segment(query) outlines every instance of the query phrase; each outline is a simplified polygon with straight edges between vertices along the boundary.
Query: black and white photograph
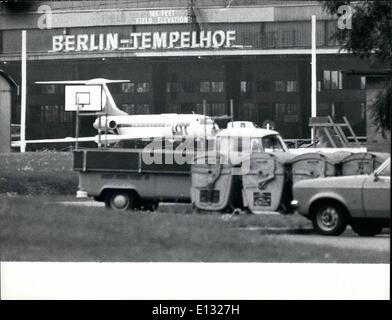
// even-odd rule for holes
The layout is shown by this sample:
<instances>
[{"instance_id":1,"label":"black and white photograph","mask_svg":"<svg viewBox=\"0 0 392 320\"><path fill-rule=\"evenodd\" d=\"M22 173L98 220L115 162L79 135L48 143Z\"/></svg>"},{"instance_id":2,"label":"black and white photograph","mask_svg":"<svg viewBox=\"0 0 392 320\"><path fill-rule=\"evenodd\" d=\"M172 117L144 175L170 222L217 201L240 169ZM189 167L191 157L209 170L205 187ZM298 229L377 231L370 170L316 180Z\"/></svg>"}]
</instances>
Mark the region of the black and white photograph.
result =
<instances>
[{"instance_id":1,"label":"black and white photograph","mask_svg":"<svg viewBox=\"0 0 392 320\"><path fill-rule=\"evenodd\" d=\"M54 0L50 1L0 0L0 192L1 300L102 300L158 300L187 299L248 300L390 299L390 229L391 207L390 182L392 62L392 1L216 0ZM146 316L200 317L215 314L240 315L240 307L230 303L220 309L208 304L185 309L158 304Z\"/></svg>"}]
</instances>

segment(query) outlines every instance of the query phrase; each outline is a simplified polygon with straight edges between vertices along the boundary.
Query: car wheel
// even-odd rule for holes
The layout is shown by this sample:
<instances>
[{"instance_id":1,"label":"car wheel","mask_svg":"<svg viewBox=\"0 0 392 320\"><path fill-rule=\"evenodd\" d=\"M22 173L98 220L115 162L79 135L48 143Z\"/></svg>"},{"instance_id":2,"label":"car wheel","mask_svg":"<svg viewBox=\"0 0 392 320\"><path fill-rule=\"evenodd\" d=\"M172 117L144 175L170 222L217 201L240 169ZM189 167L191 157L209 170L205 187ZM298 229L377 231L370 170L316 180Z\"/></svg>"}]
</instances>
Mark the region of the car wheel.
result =
<instances>
[{"instance_id":1,"label":"car wheel","mask_svg":"<svg viewBox=\"0 0 392 320\"><path fill-rule=\"evenodd\" d=\"M334 203L326 203L321 205L316 208L312 218L313 225L316 231L321 234L325 235L336 236L342 234L345 230L347 226L347 217L345 209L341 205Z\"/></svg>"},{"instance_id":2,"label":"car wheel","mask_svg":"<svg viewBox=\"0 0 392 320\"><path fill-rule=\"evenodd\" d=\"M125 191L115 191L110 193L107 199L106 203L106 207L119 211L123 211L134 208L135 200L133 194Z\"/></svg>"},{"instance_id":3,"label":"car wheel","mask_svg":"<svg viewBox=\"0 0 392 320\"><path fill-rule=\"evenodd\" d=\"M354 232L358 234L359 236L370 237L376 236L378 234L383 230L383 226L382 225L369 222L356 222L351 224L351 226Z\"/></svg>"}]
</instances>

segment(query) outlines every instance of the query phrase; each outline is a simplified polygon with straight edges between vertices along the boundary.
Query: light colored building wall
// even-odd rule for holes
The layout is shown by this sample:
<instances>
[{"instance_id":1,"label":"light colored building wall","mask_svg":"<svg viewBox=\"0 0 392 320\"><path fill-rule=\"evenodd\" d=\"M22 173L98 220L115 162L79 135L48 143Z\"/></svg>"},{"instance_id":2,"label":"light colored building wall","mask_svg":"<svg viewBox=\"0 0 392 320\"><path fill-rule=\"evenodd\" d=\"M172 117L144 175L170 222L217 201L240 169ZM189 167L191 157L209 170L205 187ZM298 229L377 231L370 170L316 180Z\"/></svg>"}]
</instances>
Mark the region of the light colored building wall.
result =
<instances>
[{"instance_id":1,"label":"light colored building wall","mask_svg":"<svg viewBox=\"0 0 392 320\"><path fill-rule=\"evenodd\" d=\"M7 80L0 74L0 153L5 153L10 152L10 137L11 109L11 86Z\"/></svg>"}]
</instances>

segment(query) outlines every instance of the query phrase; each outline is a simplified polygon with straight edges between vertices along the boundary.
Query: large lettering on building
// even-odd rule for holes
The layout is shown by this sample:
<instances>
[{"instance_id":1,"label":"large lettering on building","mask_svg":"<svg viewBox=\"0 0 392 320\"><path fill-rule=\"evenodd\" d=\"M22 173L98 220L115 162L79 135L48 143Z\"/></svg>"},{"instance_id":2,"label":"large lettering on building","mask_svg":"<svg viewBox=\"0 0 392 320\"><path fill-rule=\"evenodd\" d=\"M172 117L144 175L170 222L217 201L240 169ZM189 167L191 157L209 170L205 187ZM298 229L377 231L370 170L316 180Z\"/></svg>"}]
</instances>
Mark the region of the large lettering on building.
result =
<instances>
[{"instance_id":1,"label":"large lettering on building","mask_svg":"<svg viewBox=\"0 0 392 320\"><path fill-rule=\"evenodd\" d=\"M126 50L149 49L194 49L199 48L203 49L214 48L229 48L233 46L236 39L236 32L232 30L225 31L221 30L215 31L202 31L198 32L184 31L180 32L176 31L172 32L140 32L130 33L130 38L120 38L119 33L64 35L56 35L52 37L52 48L51 52L92 51L107 51Z\"/></svg>"}]
</instances>

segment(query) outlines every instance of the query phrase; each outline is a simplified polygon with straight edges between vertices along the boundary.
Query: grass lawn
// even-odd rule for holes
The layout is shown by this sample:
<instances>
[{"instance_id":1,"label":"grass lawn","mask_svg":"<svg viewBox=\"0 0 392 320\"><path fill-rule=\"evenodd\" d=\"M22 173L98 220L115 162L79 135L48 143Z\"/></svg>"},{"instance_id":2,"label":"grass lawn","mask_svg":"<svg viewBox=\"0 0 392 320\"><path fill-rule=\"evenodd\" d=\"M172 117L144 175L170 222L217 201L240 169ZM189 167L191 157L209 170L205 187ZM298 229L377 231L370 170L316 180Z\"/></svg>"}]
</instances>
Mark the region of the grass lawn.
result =
<instances>
[{"instance_id":1,"label":"grass lawn","mask_svg":"<svg viewBox=\"0 0 392 320\"><path fill-rule=\"evenodd\" d=\"M0 154L0 194L7 194L5 193L24 195L74 195L77 189L78 183L78 178L77 173L72 170L72 153L66 152L28 152L26 153L16 153Z\"/></svg>"},{"instance_id":2,"label":"grass lawn","mask_svg":"<svg viewBox=\"0 0 392 320\"><path fill-rule=\"evenodd\" d=\"M152 262L325 262L387 262L389 257L380 252L357 250L347 250L312 244L299 244L288 241L276 234L244 231L241 227L264 226L280 228L285 227L309 230L310 226L308 221L298 216L285 217L281 216L227 216L214 214L206 215L165 213L161 212L151 213L134 212L120 213L101 208L83 207L72 207L50 202L53 198L35 197L12 197L0 196L0 214L1 232L0 237L2 261L59 261Z\"/></svg>"}]
</instances>

